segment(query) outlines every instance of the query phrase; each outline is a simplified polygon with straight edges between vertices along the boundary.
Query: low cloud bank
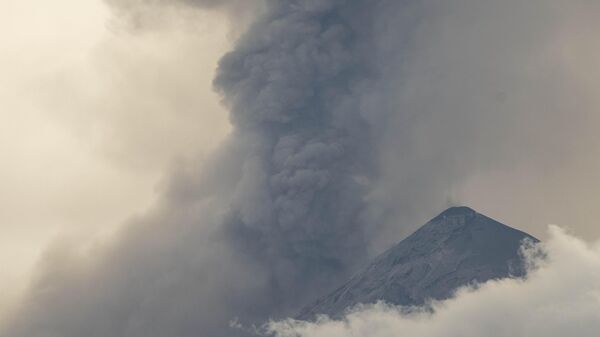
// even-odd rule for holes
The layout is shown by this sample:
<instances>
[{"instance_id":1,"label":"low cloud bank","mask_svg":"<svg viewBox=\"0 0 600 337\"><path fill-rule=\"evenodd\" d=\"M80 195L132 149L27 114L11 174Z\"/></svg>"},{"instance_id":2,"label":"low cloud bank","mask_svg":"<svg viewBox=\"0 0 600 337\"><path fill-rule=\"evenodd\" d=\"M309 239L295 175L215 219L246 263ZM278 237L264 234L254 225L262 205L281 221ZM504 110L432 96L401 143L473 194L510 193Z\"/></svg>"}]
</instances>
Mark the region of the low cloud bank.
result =
<instances>
[{"instance_id":1,"label":"low cloud bank","mask_svg":"<svg viewBox=\"0 0 600 337\"><path fill-rule=\"evenodd\" d=\"M380 304L358 308L349 313L343 321L333 321L324 318L315 323L300 322L291 320L273 323L267 328L278 337L335 337L342 336L399 337L403 336L422 337L436 336L455 337L485 336L489 337L520 336L534 337L597 336L600 329L600 242L590 245L568 234L560 227L550 226L550 240L538 247L528 249L533 268L526 280L509 279L487 283L477 289L461 289L454 299L432 304L433 312L425 311L408 313L401 308Z\"/></svg>"}]
</instances>

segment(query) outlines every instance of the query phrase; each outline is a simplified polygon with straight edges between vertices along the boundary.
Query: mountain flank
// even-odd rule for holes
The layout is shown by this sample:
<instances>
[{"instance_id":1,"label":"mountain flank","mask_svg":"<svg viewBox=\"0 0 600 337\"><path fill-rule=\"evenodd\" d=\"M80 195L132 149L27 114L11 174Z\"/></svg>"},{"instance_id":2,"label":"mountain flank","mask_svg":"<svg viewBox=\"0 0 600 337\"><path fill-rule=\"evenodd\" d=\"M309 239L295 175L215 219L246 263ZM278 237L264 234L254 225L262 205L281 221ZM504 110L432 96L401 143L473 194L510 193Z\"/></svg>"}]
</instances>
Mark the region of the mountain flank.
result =
<instances>
[{"instance_id":1,"label":"mountain flank","mask_svg":"<svg viewBox=\"0 0 600 337\"><path fill-rule=\"evenodd\" d=\"M297 319L308 320L315 318L319 314L324 314L334 318L340 317L346 310L360 303L367 304L382 301L395 305L412 306L421 306L431 299L439 300L451 297L456 289L462 286L510 277L523 277L526 271L520 249L524 241L539 242L535 237L505 225L467 207L451 207L428 222L415 232L376 258L368 265L335 291L321 298L300 312Z\"/></svg>"}]
</instances>

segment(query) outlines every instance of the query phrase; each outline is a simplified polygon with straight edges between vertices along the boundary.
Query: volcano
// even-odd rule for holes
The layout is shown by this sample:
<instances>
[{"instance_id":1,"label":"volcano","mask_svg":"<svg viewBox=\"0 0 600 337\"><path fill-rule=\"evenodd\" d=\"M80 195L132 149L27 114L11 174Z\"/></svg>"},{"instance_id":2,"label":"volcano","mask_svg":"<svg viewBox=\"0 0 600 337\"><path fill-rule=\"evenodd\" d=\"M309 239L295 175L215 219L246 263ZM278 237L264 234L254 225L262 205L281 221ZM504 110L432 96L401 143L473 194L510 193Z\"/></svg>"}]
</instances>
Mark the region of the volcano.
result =
<instances>
[{"instance_id":1,"label":"volcano","mask_svg":"<svg viewBox=\"0 0 600 337\"><path fill-rule=\"evenodd\" d=\"M422 306L430 300L441 300L451 297L458 288L467 285L475 285L491 280L512 277L523 277L526 271L524 258L521 253L521 247L525 242L536 243L540 241L528 234L505 225L477 212L469 207L451 207L428 222L415 232L376 258L368 265L335 291L319 299L313 304L303 309L297 317L303 320L310 320L321 314L327 315L333 318L339 318L348 309L360 303L367 304L383 301L394 305L411 306Z\"/></svg>"}]
</instances>

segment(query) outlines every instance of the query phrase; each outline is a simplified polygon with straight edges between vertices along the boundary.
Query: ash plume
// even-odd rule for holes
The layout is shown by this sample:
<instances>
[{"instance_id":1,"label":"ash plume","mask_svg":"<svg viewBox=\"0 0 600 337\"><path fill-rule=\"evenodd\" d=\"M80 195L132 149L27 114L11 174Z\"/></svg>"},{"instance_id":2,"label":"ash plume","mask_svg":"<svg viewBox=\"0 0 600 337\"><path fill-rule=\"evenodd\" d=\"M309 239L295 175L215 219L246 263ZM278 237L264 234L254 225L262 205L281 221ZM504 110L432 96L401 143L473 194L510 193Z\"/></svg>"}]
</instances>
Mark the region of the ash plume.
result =
<instances>
[{"instance_id":1,"label":"ash plume","mask_svg":"<svg viewBox=\"0 0 600 337\"><path fill-rule=\"evenodd\" d=\"M553 158L574 153L568 137L549 138L547 132L562 128L568 133L577 130L591 144L598 144L593 132L595 99L591 93L579 90L582 78L551 48L579 27L595 26L594 20L578 20L582 8L592 12L598 8L582 0L577 8L562 0L506 1L476 0L386 1L333 0L205 1L108 1L118 14L130 19L152 10L148 21L173 5L187 10L222 9L235 18L251 16L253 20L228 54L222 58L214 84L229 109L233 132L205 164L182 166L172 172L158 204L145 215L126 224L109 242L84 249L60 241L48 250L25 297L0 328L1 337L74 337L245 336L252 333L230 327L258 325L269 319L283 319L342 281L369 257L402 236L453 197L451 190L475 175L522 162L535 168L559 166Z\"/></svg>"},{"instance_id":2,"label":"ash plume","mask_svg":"<svg viewBox=\"0 0 600 337\"><path fill-rule=\"evenodd\" d=\"M365 210L365 186L358 181L371 171L368 127L359 109L358 92L369 69L364 40L358 34L358 24L368 24L368 17L363 17L365 5L342 1L271 1L266 10L240 39L235 49L221 60L215 84L230 109L235 132L203 171L204 177L185 180L179 185L175 176L161 205L144 217L127 225L107 247L83 254L80 261L62 245L49 252L29 297L8 325L8 336L197 336L228 336L245 331L230 331L229 322L234 319L245 325L289 314L321 292L345 278L368 255L361 219ZM178 188L188 189L196 180L199 184L190 195ZM212 6L216 1L197 4Z\"/></svg>"}]
</instances>

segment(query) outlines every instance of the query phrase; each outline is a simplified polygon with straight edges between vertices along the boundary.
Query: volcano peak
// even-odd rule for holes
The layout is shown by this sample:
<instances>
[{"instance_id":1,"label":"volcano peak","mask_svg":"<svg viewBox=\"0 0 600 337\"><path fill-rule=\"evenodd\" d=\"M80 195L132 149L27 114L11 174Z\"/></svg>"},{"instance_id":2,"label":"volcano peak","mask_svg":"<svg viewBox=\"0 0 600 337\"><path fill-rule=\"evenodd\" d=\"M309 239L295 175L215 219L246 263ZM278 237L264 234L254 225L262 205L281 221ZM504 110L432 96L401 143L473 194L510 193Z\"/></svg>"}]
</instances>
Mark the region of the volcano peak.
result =
<instances>
[{"instance_id":1,"label":"volcano peak","mask_svg":"<svg viewBox=\"0 0 600 337\"><path fill-rule=\"evenodd\" d=\"M489 280L510 277L521 277L525 275L526 270L520 250L524 240L539 241L528 234L510 227L483 215L468 207L461 206L449 208L428 222L412 234L376 258L365 268L354 276L345 284L329 295L322 298L313 305L304 309L299 316L300 319L311 319L317 314L326 314L333 317L339 317L347 309L359 303L367 304L382 301L397 305L410 306L421 306L431 299L439 300L451 297L457 288L474 283L482 283Z\"/></svg>"}]
</instances>

